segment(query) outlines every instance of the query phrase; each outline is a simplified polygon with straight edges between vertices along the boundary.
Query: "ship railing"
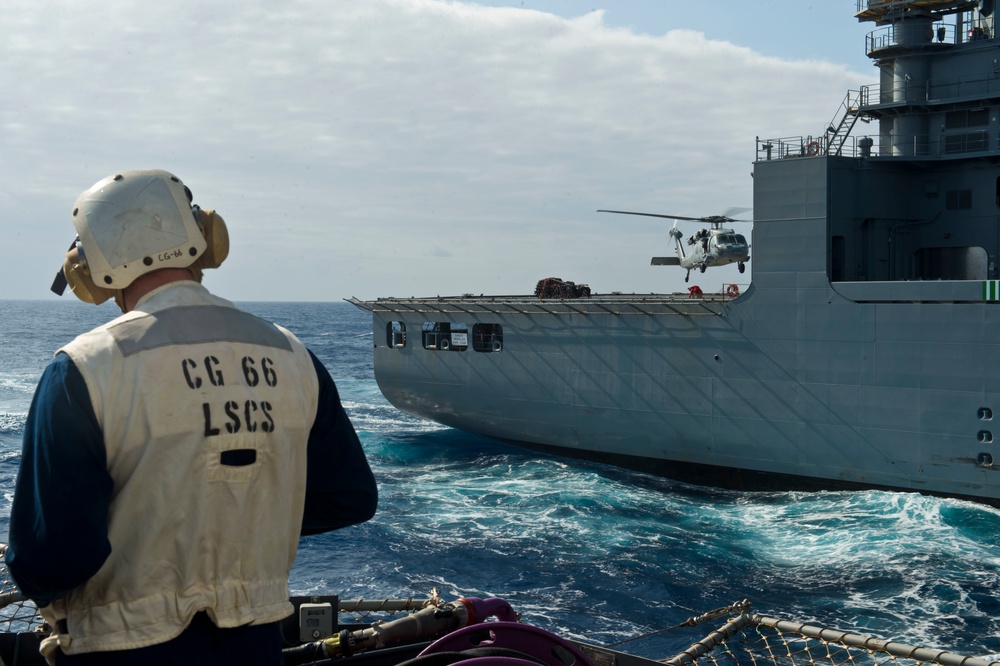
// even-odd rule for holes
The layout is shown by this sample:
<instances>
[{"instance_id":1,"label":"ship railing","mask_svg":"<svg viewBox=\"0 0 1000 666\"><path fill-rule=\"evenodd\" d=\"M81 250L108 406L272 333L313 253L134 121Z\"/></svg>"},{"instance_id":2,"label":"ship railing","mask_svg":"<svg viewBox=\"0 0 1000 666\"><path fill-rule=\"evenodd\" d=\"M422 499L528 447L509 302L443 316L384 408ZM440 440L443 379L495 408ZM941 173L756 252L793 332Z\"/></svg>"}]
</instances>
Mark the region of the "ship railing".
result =
<instances>
[{"instance_id":1,"label":"ship railing","mask_svg":"<svg viewBox=\"0 0 1000 666\"><path fill-rule=\"evenodd\" d=\"M940 79L931 79L921 83L908 82L905 79L893 85L869 84L861 87L859 110L863 112L886 106L920 104L934 104L994 97L1000 97L1000 72L992 72Z\"/></svg>"},{"instance_id":2,"label":"ship railing","mask_svg":"<svg viewBox=\"0 0 1000 666\"><path fill-rule=\"evenodd\" d=\"M963 42L963 36L955 25L942 22L935 23L926 39L918 41L913 39L913 32L904 20L897 31L897 24L890 24L877 28L866 35L866 52L867 56L880 55L885 55L885 51L892 49L911 49L916 47L937 48L950 47ZM974 32L976 40L985 38L985 33L981 27L979 32ZM968 38L973 39L971 33Z\"/></svg>"},{"instance_id":3,"label":"ship railing","mask_svg":"<svg viewBox=\"0 0 1000 666\"><path fill-rule=\"evenodd\" d=\"M0 542L0 634L32 633L47 634L51 629L40 615L37 605L23 594L12 577L3 559L8 546ZM412 597L392 599L342 599L330 596L326 598L335 599L338 614L344 617L345 622L363 623L370 622L375 619L383 620L397 615L413 613L429 606L442 606L444 602L437 588L432 588L425 597Z\"/></svg>"},{"instance_id":4,"label":"ship railing","mask_svg":"<svg viewBox=\"0 0 1000 666\"><path fill-rule=\"evenodd\" d=\"M690 664L712 664L716 666L730 666L735 663L777 666L841 666L845 664L881 666L918 666L925 663L943 666L990 666L1000 663L993 658L966 656L942 650L917 647L903 643L749 613L749 602L745 601L733 606L739 614L733 615L720 627L676 656L662 661L669 666L686 666ZM695 622L700 618L693 618L687 622Z\"/></svg>"},{"instance_id":5,"label":"ship railing","mask_svg":"<svg viewBox=\"0 0 1000 666\"><path fill-rule=\"evenodd\" d=\"M1000 151L1000 136L992 137L987 129L960 128L943 134L920 134L893 137L892 143L880 143L878 135L850 136L841 147L833 146L826 136L800 136L757 140L756 161L795 158L810 158L832 154L837 154L848 157L886 157L931 158L972 156L978 154L993 154Z\"/></svg>"},{"instance_id":6,"label":"ship railing","mask_svg":"<svg viewBox=\"0 0 1000 666\"><path fill-rule=\"evenodd\" d=\"M722 296L723 301L731 301L736 299L748 289L751 283L734 283L723 283L718 293Z\"/></svg>"},{"instance_id":7,"label":"ship railing","mask_svg":"<svg viewBox=\"0 0 1000 666\"><path fill-rule=\"evenodd\" d=\"M919 157L933 158L966 156L982 153L995 152L1000 149L1000 139L991 139L988 129L973 129L971 130L960 130L940 135L923 134L895 137L891 145L881 146L885 150L878 156L891 157Z\"/></svg>"},{"instance_id":8,"label":"ship railing","mask_svg":"<svg viewBox=\"0 0 1000 666\"><path fill-rule=\"evenodd\" d=\"M815 139L811 136L801 136L796 136L766 139L757 138L756 161L769 161L775 159L781 159L803 157L814 157L827 152L828 144L825 137L821 136Z\"/></svg>"},{"instance_id":9,"label":"ship railing","mask_svg":"<svg viewBox=\"0 0 1000 666\"><path fill-rule=\"evenodd\" d=\"M835 138L834 134L828 133L817 135L805 135L766 139L757 138L756 161L766 161L793 158L811 158L830 154L852 157L879 155L879 137L866 135Z\"/></svg>"}]
</instances>

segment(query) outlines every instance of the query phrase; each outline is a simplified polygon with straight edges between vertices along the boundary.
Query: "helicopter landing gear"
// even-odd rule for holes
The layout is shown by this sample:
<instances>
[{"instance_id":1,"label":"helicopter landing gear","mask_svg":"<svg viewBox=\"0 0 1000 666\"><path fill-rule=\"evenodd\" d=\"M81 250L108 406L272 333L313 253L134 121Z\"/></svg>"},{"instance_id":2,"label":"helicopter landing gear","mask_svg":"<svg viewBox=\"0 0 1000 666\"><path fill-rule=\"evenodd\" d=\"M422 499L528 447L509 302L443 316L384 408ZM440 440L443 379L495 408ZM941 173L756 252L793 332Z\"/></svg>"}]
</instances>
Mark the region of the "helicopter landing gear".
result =
<instances>
[{"instance_id":1,"label":"helicopter landing gear","mask_svg":"<svg viewBox=\"0 0 1000 666\"><path fill-rule=\"evenodd\" d=\"M745 271L745 264L742 262L738 262L738 267L739 273L743 274Z\"/></svg>"},{"instance_id":2,"label":"helicopter landing gear","mask_svg":"<svg viewBox=\"0 0 1000 666\"><path fill-rule=\"evenodd\" d=\"M690 271L688 271L685 276L685 277L684 281L687 282L689 281L690 273Z\"/></svg>"},{"instance_id":3,"label":"helicopter landing gear","mask_svg":"<svg viewBox=\"0 0 1000 666\"><path fill-rule=\"evenodd\" d=\"M703 273L706 271L707 267L707 265L706 264L702 264L700 267L700 272Z\"/></svg>"}]
</instances>

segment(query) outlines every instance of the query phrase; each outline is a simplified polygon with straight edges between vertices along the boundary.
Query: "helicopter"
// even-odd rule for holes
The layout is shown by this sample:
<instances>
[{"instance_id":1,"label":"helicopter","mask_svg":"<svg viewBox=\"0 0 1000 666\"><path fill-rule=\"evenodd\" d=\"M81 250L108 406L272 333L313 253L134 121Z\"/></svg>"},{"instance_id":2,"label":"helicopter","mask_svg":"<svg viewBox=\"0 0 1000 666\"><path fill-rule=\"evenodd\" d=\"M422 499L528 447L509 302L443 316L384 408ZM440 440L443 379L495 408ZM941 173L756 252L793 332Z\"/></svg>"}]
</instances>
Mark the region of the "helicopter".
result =
<instances>
[{"instance_id":1,"label":"helicopter","mask_svg":"<svg viewBox=\"0 0 1000 666\"><path fill-rule=\"evenodd\" d=\"M731 209L724 214L701 217L694 217L601 209L596 212L602 212L645 216L674 219L674 225L669 234L675 241L678 257L653 257L650 265L676 265L686 269L685 283L689 280L691 270L697 269L703 273L709 266L722 266L736 262L740 274L745 273L745 262L749 261L749 245L743 235L730 228L723 228L722 225L737 222L751 222L751 220L738 220L728 216L745 209ZM686 239L687 249L682 241L684 235L677 227L677 220L694 221L710 224L712 228L703 228Z\"/></svg>"}]
</instances>

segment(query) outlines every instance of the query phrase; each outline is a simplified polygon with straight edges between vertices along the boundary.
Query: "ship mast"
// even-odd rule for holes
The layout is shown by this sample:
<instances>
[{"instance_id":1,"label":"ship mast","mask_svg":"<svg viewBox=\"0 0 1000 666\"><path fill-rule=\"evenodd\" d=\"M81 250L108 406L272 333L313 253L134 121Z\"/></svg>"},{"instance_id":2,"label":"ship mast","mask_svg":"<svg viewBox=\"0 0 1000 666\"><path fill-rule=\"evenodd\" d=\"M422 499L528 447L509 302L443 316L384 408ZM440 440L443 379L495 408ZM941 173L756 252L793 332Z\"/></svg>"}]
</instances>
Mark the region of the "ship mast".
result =
<instances>
[{"instance_id":1,"label":"ship mast","mask_svg":"<svg viewBox=\"0 0 1000 666\"><path fill-rule=\"evenodd\" d=\"M997 58L984 59L982 50L997 48L993 26L993 0L857 0L857 20L874 22L878 27L866 37L866 52L879 66L881 74L878 90L869 85L862 90L857 108L863 119L879 119L879 156L930 158L966 155L973 152L997 152L986 130L960 131L981 124L977 114L988 116L987 105L1000 98L1000 69ZM990 71L979 71L985 62L990 64ZM938 122L943 112L948 120L943 124Z\"/></svg>"}]
</instances>

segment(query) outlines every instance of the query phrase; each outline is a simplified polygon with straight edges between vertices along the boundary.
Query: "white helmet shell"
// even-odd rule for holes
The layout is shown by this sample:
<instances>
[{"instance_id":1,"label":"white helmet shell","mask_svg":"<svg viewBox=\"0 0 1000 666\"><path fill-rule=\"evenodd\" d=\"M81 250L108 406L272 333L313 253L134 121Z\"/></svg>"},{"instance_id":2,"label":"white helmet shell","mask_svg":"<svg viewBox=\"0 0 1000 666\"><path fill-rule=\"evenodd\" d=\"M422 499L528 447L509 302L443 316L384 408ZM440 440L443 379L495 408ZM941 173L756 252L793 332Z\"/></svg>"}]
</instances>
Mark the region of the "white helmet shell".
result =
<instances>
[{"instance_id":1,"label":"white helmet shell","mask_svg":"<svg viewBox=\"0 0 1000 666\"><path fill-rule=\"evenodd\" d=\"M97 286L116 290L125 288L141 275L162 268L190 266L206 250L207 243L192 212L184 184L175 176L163 170L132 170L105 178L80 195L75 204L72 217L91 277Z\"/></svg>"}]
</instances>

